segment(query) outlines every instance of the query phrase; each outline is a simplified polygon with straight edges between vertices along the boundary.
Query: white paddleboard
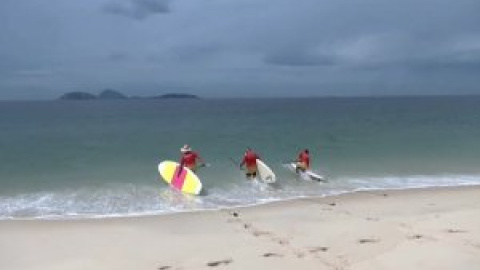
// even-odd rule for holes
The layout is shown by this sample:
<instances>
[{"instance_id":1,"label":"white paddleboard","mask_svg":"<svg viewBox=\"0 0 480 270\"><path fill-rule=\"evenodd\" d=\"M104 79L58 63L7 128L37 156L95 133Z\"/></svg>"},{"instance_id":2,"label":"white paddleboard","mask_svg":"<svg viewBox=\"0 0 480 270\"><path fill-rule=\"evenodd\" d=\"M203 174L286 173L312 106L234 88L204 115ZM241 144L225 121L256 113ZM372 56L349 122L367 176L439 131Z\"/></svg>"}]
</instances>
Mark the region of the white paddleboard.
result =
<instances>
[{"instance_id":1,"label":"white paddleboard","mask_svg":"<svg viewBox=\"0 0 480 270\"><path fill-rule=\"evenodd\" d=\"M307 170L303 172L301 171L297 174L304 180L310 180L323 182L327 182L326 178L323 176L319 174L317 174L310 170ZM296 173L296 163L291 162L293 163L284 164L286 168L295 173Z\"/></svg>"},{"instance_id":2,"label":"white paddleboard","mask_svg":"<svg viewBox=\"0 0 480 270\"><path fill-rule=\"evenodd\" d=\"M256 161L257 163L257 167L260 180L266 183L273 183L276 181L276 177L274 173L265 163L258 159Z\"/></svg>"}]
</instances>

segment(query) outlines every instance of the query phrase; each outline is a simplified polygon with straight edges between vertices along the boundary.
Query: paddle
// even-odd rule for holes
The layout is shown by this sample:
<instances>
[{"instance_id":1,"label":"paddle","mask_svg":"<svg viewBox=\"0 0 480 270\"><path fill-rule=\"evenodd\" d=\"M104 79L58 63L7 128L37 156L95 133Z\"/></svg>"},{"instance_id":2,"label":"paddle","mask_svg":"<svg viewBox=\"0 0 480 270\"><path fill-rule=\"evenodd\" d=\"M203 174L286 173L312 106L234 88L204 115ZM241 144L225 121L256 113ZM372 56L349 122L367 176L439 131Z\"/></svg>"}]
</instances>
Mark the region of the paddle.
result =
<instances>
[{"instance_id":1,"label":"paddle","mask_svg":"<svg viewBox=\"0 0 480 270\"><path fill-rule=\"evenodd\" d=\"M231 157L229 157L229 160L233 163L235 167L239 167L239 163L236 162L235 159L234 159ZM240 170L244 170L245 169L240 167Z\"/></svg>"},{"instance_id":2,"label":"paddle","mask_svg":"<svg viewBox=\"0 0 480 270\"><path fill-rule=\"evenodd\" d=\"M236 161L234 161L236 160L231 157L229 157L229 160L236 166L238 166Z\"/></svg>"},{"instance_id":3,"label":"paddle","mask_svg":"<svg viewBox=\"0 0 480 270\"><path fill-rule=\"evenodd\" d=\"M292 163L296 163L298 161L296 160L286 160L288 161L283 161L282 164L284 165L288 165Z\"/></svg>"},{"instance_id":4,"label":"paddle","mask_svg":"<svg viewBox=\"0 0 480 270\"><path fill-rule=\"evenodd\" d=\"M211 164L207 163L203 163L199 165L198 164L197 169L202 168L207 168L211 167ZM184 166L182 166L182 167L178 172L177 178L179 175L180 177L180 175L183 170Z\"/></svg>"}]
</instances>

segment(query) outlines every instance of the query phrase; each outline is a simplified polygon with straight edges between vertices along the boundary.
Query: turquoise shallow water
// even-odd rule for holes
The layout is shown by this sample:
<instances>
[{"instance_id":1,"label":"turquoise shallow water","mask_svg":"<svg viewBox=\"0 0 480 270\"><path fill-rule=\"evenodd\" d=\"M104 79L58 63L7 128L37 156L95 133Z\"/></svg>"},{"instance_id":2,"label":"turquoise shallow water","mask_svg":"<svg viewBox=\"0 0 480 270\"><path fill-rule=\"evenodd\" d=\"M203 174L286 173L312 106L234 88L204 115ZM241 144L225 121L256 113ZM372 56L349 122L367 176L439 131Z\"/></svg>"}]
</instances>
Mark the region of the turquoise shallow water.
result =
<instances>
[{"instance_id":1,"label":"turquoise shallow water","mask_svg":"<svg viewBox=\"0 0 480 270\"><path fill-rule=\"evenodd\" d=\"M139 215L241 206L308 196L321 196L365 189L405 188L433 186L480 184L480 141L480 122L479 97L392 97L386 98L244 99L93 101L0 102L0 219L13 218L52 218ZM178 159L180 146L189 143L212 166L199 171L207 193L199 197L185 196L169 189L159 178L156 166L163 159ZM277 174L278 184L274 186L253 185L245 181L241 172L231 163L230 158L239 160L246 146L256 149ZM282 163L295 157L297 152L304 147L311 149L314 169L329 177L329 183L321 184L296 180L290 172L282 167Z\"/></svg>"}]
</instances>

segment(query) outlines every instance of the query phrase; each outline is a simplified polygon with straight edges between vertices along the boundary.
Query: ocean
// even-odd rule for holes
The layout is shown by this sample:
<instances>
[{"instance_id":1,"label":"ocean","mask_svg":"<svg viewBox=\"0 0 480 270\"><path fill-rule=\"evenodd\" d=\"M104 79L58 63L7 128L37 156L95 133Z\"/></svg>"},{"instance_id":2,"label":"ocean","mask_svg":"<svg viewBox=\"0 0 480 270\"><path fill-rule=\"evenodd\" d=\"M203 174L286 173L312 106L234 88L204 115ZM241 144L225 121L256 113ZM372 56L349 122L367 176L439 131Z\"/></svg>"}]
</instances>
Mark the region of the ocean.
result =
<instances>
[{"instance_id":1,"label":"ocean","mask_svg":"<svg viewBox=\"0 0 480 270\"><path fill-rule=\"evenodd\" d=\"M238 99L87 101L0 101L0 219L73 219L167 214L171 213L237 207L305 197L327 196L363 190L400 189L445 186L480 185L480 96L442 96L438 97L381 97ZM158 176L157 165L163 160L179 160L181 146L188 144L212 166L197 171L206 189L202 196L188 196L173 190ZM277 174L277 183L273 185L252 184L231 160L240 160L246 147L252 147ZM311 153L313 170L327 176L328 184L298 180L293 173L284 168L282 164L295 158L302 148L308 148Z\"/></svg>"}]
</instances>

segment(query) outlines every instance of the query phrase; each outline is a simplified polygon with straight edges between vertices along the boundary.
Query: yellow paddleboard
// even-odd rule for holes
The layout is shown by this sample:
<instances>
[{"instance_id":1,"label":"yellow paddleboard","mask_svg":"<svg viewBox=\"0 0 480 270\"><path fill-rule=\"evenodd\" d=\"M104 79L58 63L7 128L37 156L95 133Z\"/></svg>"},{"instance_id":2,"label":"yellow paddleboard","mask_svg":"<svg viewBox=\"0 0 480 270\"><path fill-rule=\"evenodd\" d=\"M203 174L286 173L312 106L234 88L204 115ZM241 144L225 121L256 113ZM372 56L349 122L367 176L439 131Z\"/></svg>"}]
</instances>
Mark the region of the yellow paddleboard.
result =
<instances>
[{"instance_id":1,"label":"yellow paddleboard","mask_svg":"<svg viewBox=\"0 0 480 270\"><path fill-rule=\"evenodd\" d=\"M181 168L179 163L172 161L164 161L158 164L158 170L164 181L170 184L172 187L185 193L197 195L201 192L202 184L200 180L197 175L188 168L185 167Z\"/></svg>"}]
</instances>

